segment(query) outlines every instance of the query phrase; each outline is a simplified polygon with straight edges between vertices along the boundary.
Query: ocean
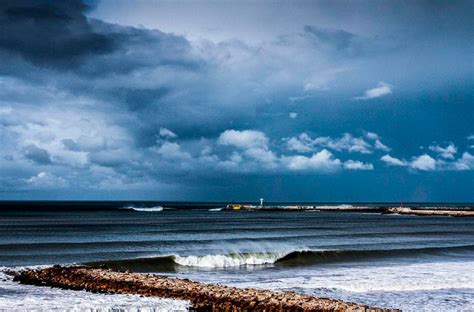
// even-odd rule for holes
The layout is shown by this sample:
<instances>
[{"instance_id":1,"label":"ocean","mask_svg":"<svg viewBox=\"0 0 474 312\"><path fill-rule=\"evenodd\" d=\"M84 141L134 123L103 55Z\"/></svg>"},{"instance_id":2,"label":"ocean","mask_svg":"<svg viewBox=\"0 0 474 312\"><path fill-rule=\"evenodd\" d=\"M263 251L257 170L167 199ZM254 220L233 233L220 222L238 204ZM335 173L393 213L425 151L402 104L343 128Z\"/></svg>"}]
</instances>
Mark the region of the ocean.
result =
<instances>
[{"instance_id":1,"label":"ocean","mask_svg":"<svg viewBox=\"0 0 474 312\"><path fill-rule=\"evenodd\" d=\"M158 274L226 285L290 291L384 307L400 308L404 311L474 311L474 218L426 217L347 212L243 211L226 211L218 209L224 204L212 203L134 203L128 202L62 203L40 202L36 203L1 203L0 208L0 266L2 271L56 264L84 263ZM186 301L123 295L110 295L19 285L3 272L0 276L0 310L143 311L185 311L189 305Z\"/></svg>"}]
</instances>

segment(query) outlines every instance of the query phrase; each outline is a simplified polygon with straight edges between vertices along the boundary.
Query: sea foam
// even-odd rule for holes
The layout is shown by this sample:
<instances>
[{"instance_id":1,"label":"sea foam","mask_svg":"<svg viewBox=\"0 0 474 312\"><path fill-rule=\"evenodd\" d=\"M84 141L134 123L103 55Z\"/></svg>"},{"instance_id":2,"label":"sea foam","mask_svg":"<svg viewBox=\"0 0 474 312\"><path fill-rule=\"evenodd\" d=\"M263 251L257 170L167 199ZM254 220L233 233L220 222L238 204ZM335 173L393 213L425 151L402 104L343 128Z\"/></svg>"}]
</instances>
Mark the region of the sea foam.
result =
<instances>
[{"instance_id":1,"label":"sea foam","mask_svg":"<svg viewBox=\"0 0 474 312\"><path fill-rule=\"evenodd\" d=\"M214 268L220 268L253 265L273 264L280 258L286 254L284 253L257 253L253 254L238 254L226 255L220 254L216 255L194 256L173 256L176 263L183 266Z\"/></svg>"},{"instance_id":2,"label":"sea foam","mask_svg":"<svg viewBox=\"0 0 474 312\"><path fill-rule=\"evenodd\" d=\"M12 281L12 277L0 271L0 311L92 311L96 312L109 311L152 312L179 311L188 311L191 302L181 300L167 299L152 297L141 297L137 295L107 294L102 294L45 287L41 287L26 285L22 285Z\"/></svg>"}]
</instances>

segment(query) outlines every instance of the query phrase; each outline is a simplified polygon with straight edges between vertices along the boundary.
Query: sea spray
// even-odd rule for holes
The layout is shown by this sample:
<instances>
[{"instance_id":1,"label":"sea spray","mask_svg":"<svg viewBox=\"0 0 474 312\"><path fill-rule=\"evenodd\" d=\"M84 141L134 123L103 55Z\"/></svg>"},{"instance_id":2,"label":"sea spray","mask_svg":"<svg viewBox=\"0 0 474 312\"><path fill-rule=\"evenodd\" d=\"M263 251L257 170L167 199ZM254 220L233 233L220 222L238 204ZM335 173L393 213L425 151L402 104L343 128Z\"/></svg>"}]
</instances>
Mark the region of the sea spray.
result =
<instances>
[{"instance_id":1,"label":"sea spray","mask_svg":"<svg viewBox=\"0 0 474 312\"><path fill-rule=\"evenodd\" d=\"M191 256L174 256L174 261L178 264L184 266L200 267L211 268L221 268L241 266L256 265L272 264L276 262L279 258L285 255L285 253L255 253L251 254L242 254L220 255Z\"/></svg>"}]
</instances>

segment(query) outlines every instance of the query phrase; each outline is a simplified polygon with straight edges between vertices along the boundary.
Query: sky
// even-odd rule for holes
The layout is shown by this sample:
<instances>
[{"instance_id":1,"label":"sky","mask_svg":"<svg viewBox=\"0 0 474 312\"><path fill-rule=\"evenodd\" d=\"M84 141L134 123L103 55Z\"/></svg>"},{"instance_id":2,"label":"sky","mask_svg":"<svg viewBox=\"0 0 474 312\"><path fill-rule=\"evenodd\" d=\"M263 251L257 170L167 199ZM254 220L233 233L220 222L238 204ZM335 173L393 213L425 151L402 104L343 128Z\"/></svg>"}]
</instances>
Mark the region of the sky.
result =
<instances>
[{"instance_id":1,"label":"sky","mask_svg":"<svg viewBox=\"0 0 474 312\"><path fill-rule=\"evenodd\" d=\"M474 201L474 140L473 1L461 1L104 1L0 1L0 200L70 199L91 200L176 200L219 201L242 200L346 202L363 201L404 201L465 202Z\"/></svg>"}]
</instances>

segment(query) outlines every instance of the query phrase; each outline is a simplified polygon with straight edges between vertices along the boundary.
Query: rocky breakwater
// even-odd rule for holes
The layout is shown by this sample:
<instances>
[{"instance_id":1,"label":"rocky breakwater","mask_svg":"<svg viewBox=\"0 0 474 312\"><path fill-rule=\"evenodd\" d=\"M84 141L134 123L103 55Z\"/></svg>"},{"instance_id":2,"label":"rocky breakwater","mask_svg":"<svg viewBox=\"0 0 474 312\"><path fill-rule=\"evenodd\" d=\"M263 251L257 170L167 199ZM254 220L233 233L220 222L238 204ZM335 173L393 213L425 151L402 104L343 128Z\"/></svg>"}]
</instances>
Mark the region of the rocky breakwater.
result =
<instances>
[{"instance_id":1,"label":"rocky breakwater","mask_svg":"<svg viewBox=\"0 0 474 312\"><path fill-rule=\"evenodd\" d=\"M395 207L387 209L386 213L393 214L411 215L426 216L443 216L464 217L474 217L474 210L452 209L416 209L405 207Z\"/></svg>"},{"instance_id":2,"label":"rocky breakwater","mask_svg":"<svg viewBox=\"0 0 474 312\"><path fill-rule=\"evenodd\" d=\"M56 266L37 270L24 270L16 273L14 280L24 284L56 287L64 289L109 293L130 294L187 300L191 302L192 309L196 311L332 311L400 311L395 309L386 309L378 308L326 298L319 298L297 294L292 292L278 292L246 288L244 289L214 284L206 284L183 279L171 278L157 275L115 271L103 268L92 268L84 266Z\"/></svg>"}]
</instances>

